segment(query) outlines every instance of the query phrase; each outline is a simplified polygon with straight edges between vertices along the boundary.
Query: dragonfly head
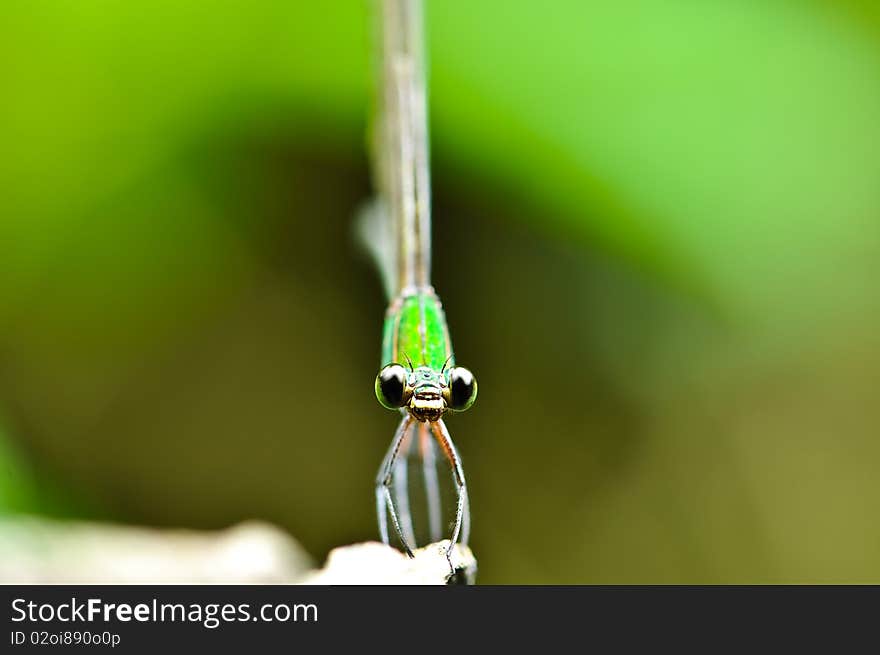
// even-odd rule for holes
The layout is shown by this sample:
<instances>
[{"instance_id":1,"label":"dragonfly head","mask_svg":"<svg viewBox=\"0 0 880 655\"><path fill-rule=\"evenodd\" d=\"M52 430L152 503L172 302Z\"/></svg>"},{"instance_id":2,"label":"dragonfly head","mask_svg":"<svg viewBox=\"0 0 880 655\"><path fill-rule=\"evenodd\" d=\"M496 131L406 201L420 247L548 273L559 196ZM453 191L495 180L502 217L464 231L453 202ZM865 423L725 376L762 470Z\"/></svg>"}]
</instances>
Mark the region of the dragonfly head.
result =
<instances>
[{"instance_id":1,"label":"dragonfly head","mask_svg":"<svg viewBox=\"0 0 880 655\"><path fill-rule=\"evenodd\" d=\"M421 366L410 372L408 377L411 393L407 408L411 415L419 421L437 421L447 409L446 401L442 392L446 386L444 374L426 366Z\"/></svg>"},{"instance_id":2,"label":"dragonfly head","mask_svg":"<svg viewBox=\"0 0 880 655\"><path fill-rule=\"evenodd\" d=\"M454 367L448 370L437 371L425 365L410 370L399 364L394 363L383 367L376 379L375 387L377 398L382 405L390 409L405 408L418 421L437 421L447 410L464 411L471 406L476 398L477 388L476 380L470 371L462 367Z\"/></svg>"}]
</instances>

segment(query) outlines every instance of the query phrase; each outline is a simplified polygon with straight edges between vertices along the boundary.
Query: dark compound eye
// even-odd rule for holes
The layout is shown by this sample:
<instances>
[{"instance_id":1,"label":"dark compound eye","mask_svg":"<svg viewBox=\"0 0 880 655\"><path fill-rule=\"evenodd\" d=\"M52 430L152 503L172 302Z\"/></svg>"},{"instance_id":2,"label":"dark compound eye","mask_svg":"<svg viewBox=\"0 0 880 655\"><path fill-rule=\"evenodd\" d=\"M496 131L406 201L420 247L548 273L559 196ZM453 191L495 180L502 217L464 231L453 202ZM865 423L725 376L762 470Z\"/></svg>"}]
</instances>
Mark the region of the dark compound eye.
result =
<instances>
[{"instance_id":1,"label":"dark compound eye","mask_svg":"<svg viewBox=\"0 0 880 655\"><path fill-rule=\"evenodd\" d=\"M475 377L468 369L461 367L454 367L449 372L448 395L447 401L450 409L457 411L463 411L469 408L475 401L477 394L477 383Z\"/></svg>"},{"instance_id":2,"label":"dark compound eye","mask_svg":"<svg viewBox=\"0 0 880 655\"><path fill-rule=\"evenodd\" d=\"M375 391L377 398L382 405L389 409L394 409L399 408L405 405L407 401L406 394L407 371L404 367L398 364L389 364L381 369L375 381Z\"/></svg>"}]
</instances>

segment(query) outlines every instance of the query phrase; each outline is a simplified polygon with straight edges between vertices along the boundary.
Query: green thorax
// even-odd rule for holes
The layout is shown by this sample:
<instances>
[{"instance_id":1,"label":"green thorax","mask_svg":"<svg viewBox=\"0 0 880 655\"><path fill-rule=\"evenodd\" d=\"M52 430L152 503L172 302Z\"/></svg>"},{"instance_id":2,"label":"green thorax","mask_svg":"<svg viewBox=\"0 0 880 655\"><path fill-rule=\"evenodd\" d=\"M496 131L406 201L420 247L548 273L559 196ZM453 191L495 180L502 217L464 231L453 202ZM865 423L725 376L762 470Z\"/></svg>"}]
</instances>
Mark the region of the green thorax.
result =
<instances>
[{"instance_id":1,"label":"green thorax","mask_svg":"<svg viewBox=\"0 0 880 655\"><path fill-rule=\"evenodd\" d=\"M407 358L412 361L413 366L427 366L439 372L445 365L447 369L454 366L453 352L445 317L440 300L431 288L411 292L395 299L387 309L383 331L382 356L382 365L394 362L407 365Z\"/></svg>"}]
</instances>

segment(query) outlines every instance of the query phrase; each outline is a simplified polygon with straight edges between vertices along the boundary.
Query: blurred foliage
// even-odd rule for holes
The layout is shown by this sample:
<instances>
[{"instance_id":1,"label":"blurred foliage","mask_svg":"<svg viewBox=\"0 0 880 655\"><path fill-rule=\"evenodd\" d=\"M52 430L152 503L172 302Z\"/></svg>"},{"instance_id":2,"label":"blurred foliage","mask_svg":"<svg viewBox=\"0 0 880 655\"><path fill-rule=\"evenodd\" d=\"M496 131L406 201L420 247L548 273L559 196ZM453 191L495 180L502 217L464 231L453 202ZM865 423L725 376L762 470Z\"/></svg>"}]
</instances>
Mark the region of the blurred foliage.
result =
<instances>
[{"instance_id":1,"label":"blurred foliage","mask_svg":"<svg viewBox=\"0 0 880 655\"><path fill-rule=\"evenodd\" d=\"M474 545L484 582L667 582L876 581L880 575L878 384L880 308L880 17L872 2L627 1L604 5L567 1L545 5L447 0L428 4L437 287L447 308L458 358L481 379L476 409L450 423L472 486ZM370 98L370 20L367 3L216 2L10 1L0 8L0 275L0 413L13 444L2 448L1 509L50 511L32 486L50 474L71 514L93 507L126 521L207 527L255 516L277 521L318 555L335 544L375 537L371 482L395 423L372 398L384 300L377 280L351 240L351 218L369 192L364 133Z\"/></svg>"}]
</instances>

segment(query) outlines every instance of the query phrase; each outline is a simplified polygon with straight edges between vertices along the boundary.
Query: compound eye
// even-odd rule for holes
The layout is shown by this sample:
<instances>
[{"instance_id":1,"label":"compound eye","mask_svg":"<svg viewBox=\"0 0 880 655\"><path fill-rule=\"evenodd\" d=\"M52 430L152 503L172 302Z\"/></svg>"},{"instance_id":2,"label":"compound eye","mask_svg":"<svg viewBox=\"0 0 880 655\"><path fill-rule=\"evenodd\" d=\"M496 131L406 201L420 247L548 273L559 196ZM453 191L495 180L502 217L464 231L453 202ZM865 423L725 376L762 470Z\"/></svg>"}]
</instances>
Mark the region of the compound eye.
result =
<instances>
[{"instance_id":1,"label":"compound eye","mask_svg":"<svg viewBox=\"0 0 880 655\"><path fill-rule=\"evenodd\" d=\"M375 389L376 397L383 406L389 409L396 409L404 406L408 400L406 383L407 381L407 372L404 367L396 363L392 363L382 368L378 374L375 383Z\"/></svg>"},{"instance_id":2,"label":"compound eye","mask_svg":"<svg viewBox=\"0 0 880 655\"><path fill-rule=\"evenodd\" d=\"M447 400L449 408L455 411L463 411L469 408L475 401L477 394L477 383L473 374L467 369L463 367L454 367L449 371L448 398Z\"/></svg>"}]
</instances>

